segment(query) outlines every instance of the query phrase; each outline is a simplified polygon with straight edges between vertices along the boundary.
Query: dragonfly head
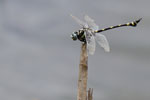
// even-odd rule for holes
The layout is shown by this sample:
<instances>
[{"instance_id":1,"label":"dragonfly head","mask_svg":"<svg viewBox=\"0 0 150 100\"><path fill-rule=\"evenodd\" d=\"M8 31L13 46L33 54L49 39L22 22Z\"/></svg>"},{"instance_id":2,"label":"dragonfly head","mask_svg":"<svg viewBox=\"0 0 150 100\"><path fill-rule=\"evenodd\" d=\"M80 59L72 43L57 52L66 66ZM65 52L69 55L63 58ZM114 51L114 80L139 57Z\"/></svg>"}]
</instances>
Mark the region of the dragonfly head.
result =
<instances>
[{"instance_id":1,"label":"dragonfly head","mask_svg":"<svg viewBox=\"0 0 150 100\"><path fill-rule=\"evenodd\" d=\"M78 39L77 34L79 33L77 32L73 32L71 35L72 40L74 40L74 41Z\"/></svg>"}]
</instances>

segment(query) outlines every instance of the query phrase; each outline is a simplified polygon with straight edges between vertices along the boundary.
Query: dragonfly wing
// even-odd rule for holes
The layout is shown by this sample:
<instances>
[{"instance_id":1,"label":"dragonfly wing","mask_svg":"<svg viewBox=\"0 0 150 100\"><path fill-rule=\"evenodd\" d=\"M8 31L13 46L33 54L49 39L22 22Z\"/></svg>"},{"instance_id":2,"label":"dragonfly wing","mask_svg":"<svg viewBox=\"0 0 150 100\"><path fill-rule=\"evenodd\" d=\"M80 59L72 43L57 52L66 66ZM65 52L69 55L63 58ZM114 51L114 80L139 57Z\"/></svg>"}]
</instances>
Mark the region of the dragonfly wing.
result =
<instances>
[{"instance_id":1,"label":"dragonfly wing","mask_svg":"<svg viewBox=\"0 0 150 100\"><path fill-rule=\"evenodd\" d=\"M95 31L96 29L97 31L99 29L98 25L96 25L93 19L86 15L85 14L84 18L87 23L89 27L90 28Z\"/></svg>"},{"instance_id":2,"label":"dragonfly wing","mask_svg":"<svg viewBox=\"0 0 150 100\"><path fill-rule=\"evenodd\" d=\"M69 15L82 27L87 28L87 24L86 23L82 21L78 18L72 15Z\"/></svg>"},{"instance_id":3,"label":"dragonfly wing","mask_svg":"<svg viewBox=\"0 0 150 100\"><path fill-rule=\"evenodd\" d=\"M89 30L89 32L87 31L86 30L85 34L87 46L87 50L89 54L93 55L95 52L95 39L92 33L91 34Z\"/></svg>"},{"instance_id":4,"label":"dragonfly wing","mask_svg":"<svg viewBox=\"0 0 150 100\"><path fill-rule=\"evenodd\" d=\"M98 43L101 47L103 47L106 52L110 52L110 49L109 44L105 36L101 34L97 33L96 35L95 33L95 38Z\"/></svg>"}]
</instances>

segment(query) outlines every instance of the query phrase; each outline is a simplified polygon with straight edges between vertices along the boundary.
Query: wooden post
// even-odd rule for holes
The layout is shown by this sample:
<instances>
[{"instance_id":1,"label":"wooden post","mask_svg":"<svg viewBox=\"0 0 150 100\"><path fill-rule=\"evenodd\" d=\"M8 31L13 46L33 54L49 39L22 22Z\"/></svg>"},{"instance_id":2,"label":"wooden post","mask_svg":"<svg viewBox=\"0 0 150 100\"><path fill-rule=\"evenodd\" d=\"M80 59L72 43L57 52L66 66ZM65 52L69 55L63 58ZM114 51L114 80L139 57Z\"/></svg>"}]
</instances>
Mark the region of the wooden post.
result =
<instances>
[{"instance_id":1,"label":"wooden post","mask_svg":"<svg viewBox=\"0 0 150 100\"><path fill-rule=\"evenodd\" d=\"M79 68L79 72L78 87L77 100L88 100L88 99L90 95L89 94L92 94L93 93L93 89L91 93L91 89L89 89L89 90L88 97L87 94L87 86L88 72L88 57L86 43L85 43L83 44L82 44L81 48L80 61ZM90 100L92 100L91 98Z\"/></svg>"}]
</instances>

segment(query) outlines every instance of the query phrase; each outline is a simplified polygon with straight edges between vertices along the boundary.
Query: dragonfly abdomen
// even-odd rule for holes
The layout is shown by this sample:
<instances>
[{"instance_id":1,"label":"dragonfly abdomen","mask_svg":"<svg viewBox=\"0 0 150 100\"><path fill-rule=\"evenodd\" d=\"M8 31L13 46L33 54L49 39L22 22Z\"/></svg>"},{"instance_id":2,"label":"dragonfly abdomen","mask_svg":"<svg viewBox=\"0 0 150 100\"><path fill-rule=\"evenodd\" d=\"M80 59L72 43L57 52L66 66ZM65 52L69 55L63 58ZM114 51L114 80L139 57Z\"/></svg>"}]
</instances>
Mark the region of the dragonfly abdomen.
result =
<instances>
[{"instance_id":1,"label":"dragonfly abdomen","mask_svg":"<svg viewBox=\"0 0 150 100\"><path fill-rule=\"evenodd\" d=\"M99 30L95 31L95 33L103 32L104 31L116 28L125 26L129 26L136 27L138 23L139 23L142 18L140 18L140 19L129 23L116 25L117 26L110 26L110 27Z\"/></svg>"}]
</instances>

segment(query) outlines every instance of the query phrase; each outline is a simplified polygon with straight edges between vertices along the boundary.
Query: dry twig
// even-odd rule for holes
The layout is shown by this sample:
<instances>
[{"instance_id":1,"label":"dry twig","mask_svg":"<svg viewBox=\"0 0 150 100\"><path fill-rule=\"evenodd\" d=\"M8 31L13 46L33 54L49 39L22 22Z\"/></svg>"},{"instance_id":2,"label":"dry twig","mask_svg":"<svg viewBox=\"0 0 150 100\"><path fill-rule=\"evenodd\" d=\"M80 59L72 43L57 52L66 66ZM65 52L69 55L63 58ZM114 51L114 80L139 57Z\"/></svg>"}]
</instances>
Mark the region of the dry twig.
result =
<instances>
[{"instance_id":1,"label":"dry twig","mask_svg":"<svg viewBox=\"0 0 150 100\"><path fill-rule=\"evenodd\" d=\"M93 89L89 89L88 93L88 97L87 94L87 86L88 72L88 58L86 46L86 43L82 44L81 48L80 63L79 68L79 72L78 87L77 100L92 100L92 97Z\"/></svg>"}]
</instances>

